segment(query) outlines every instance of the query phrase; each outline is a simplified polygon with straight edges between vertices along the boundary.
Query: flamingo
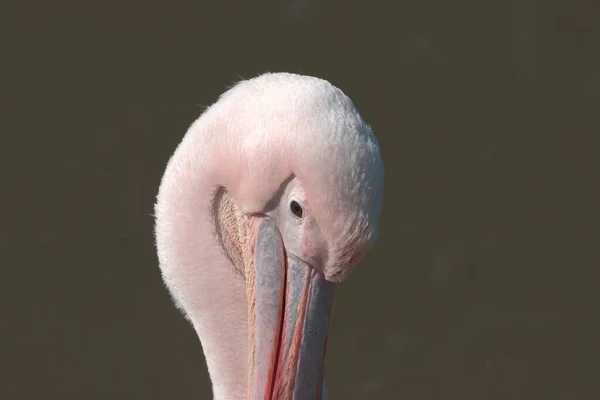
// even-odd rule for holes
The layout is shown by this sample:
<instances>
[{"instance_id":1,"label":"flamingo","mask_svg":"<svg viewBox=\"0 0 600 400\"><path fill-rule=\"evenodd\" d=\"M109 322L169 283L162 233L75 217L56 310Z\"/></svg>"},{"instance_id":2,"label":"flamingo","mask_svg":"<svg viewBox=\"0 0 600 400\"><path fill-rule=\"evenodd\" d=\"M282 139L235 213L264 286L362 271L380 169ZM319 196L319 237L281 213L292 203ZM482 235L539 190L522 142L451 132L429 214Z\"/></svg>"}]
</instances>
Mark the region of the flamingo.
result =
<instances>
[{"instance_id":1,"label":"flamingo","mask_svg":"<svg viewBox=\"0 0 600 400\"><path fill-rule=\"evenodd\" d=\"M335 285L343 281L372 246L377 237L382 201L384 171L377 140L349 98L325 79L287 73L268 73L239 83L227 91L192 124L168 163L160 185L155 208L155 231L157 252L163 280L175 304L194 327L203 348L215 400L310 400L326 398L323 369L330 312Z\"/></svg>"}]
</instances>

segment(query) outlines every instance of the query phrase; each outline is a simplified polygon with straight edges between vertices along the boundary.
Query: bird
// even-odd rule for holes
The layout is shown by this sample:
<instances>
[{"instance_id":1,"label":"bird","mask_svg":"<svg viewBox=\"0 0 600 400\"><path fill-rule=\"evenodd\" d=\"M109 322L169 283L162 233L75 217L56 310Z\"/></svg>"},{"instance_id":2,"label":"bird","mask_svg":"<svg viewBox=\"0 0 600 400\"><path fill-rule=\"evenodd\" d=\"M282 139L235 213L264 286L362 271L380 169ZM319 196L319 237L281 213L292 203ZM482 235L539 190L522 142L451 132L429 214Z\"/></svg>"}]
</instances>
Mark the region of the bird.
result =
<instances>
[{"instance_id":1,"label":"bird","mask_svg":"<svg viewBox=\"0 0 600 400\"><path fill-rule=\"evenodd\" d=\"M331 308L335 287L347 278L378 238L383 195L384 168L377 139L349 97L327 80L311 76L279 72L266 73L238 82L227 90L192 123L167 163L155 201L155 242L162 279L175 305L194 328L202 346L215 400L310 400L327 398L324 377L324 361Z\"/></svg>"}]
</instances>

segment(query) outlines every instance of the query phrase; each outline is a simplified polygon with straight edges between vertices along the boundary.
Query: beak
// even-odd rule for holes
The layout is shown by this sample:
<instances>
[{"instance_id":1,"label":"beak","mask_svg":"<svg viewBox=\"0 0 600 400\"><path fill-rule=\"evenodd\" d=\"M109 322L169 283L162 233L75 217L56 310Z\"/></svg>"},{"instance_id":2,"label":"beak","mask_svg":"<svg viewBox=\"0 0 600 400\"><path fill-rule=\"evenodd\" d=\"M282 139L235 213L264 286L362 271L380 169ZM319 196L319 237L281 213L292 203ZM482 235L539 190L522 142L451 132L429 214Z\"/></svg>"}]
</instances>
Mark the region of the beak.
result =
<instances>
[{"instance_id":1,"label":"beak","mask_svg":"<svg viewBox=\"0 0 600 400\"><path fill-rule=\"evenodd\" d=\"M259 220L255 229L254 266L254 276L248 279L249 304L250 360L250 395L252 400L320 400L324 392L323 381L323 370L330 311L334 292L334 284L325 280L324 276L309 265L293 257L286 256L285 248L278 230L274 222L268 217Z\"/></svg>"}]
</instances>

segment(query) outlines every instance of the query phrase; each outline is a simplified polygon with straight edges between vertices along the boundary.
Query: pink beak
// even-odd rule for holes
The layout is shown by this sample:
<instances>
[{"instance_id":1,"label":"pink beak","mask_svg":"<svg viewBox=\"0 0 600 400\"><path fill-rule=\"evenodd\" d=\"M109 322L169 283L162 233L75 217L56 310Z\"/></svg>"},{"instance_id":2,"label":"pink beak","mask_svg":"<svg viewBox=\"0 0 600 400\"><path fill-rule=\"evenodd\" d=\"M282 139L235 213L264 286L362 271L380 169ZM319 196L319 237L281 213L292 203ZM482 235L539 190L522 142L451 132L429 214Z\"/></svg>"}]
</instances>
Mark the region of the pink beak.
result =
<instances>
[{"instance_id":1,"label":"pink beak","mask_svg":"<svg viewBox=\"0 0 600 400\"><path fill-rule=\"evenodd\" d=\"M294 257L287 256L280 234L275 224L269 217L259 220L255 233L254 263L255 267L255 293L254 360L251 379L252 384L251 395L253 400L321 400L324 393L323 382L324 359L330 312L334 291L334 284L325 280L324 276L309 265Z\"/></svg>"}]
</instances>

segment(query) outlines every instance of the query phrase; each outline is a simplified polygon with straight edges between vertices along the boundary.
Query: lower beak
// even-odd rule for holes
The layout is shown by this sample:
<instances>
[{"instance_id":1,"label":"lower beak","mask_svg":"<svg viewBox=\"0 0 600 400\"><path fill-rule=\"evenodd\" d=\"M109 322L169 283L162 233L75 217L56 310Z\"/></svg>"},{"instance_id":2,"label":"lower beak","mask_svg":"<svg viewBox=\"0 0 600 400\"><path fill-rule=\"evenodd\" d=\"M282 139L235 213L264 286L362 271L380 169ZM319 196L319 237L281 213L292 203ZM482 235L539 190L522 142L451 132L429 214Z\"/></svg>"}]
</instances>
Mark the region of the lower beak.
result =
<instances>
[{"instance_id":1,"label":"lower beak","mask_svg":"<svg viewBox=\"0 0 600 400\"><path fill-rule=\"evenodd\" d=\"M250 308L249 322L250 340L250 392L252 400L313 400L322 398L323 388L323 370L330 311L334 292L334 284L325 280L324 276L302 261L286 255L280 234L274 222L268 218L261 218L255 230L254 267L254 279L248 279Z\"/></svg>"}]
</instances>

